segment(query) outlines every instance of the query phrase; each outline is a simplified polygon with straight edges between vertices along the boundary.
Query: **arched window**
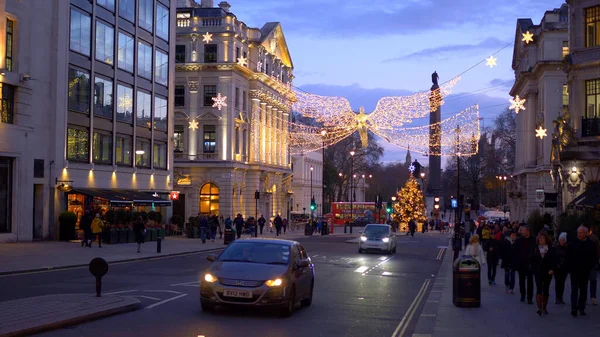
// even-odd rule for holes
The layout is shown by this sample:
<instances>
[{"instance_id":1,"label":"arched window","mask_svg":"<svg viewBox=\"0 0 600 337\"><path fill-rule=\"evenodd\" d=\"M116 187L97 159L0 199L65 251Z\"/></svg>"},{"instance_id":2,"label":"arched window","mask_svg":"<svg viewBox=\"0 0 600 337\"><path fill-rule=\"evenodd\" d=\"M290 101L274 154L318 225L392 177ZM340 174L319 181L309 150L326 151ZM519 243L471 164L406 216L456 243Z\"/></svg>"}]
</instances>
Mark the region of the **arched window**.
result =
<instances>
[{"instance_id":1,"label":"arched window","mask_svg":"<svg viewBox=\"0 0 600 337\"><path fill-rule=\"evenodd\" d=\"M205 214L210 214L219 215L219 188L215 184L211 183L206 183L201 187L200 194L200 213Z\"/></svg>"}]
</instances>

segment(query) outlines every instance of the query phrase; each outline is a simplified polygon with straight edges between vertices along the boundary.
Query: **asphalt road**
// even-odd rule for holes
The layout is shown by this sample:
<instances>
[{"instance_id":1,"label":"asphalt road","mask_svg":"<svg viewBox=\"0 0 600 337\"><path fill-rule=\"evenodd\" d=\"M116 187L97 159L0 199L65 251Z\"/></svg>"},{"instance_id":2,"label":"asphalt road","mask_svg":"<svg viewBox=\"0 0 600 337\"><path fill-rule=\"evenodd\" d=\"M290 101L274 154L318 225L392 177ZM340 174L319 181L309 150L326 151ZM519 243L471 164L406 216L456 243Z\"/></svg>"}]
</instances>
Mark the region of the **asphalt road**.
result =
<instances>
[{"instance_id":1,"label":"asphalt road","mask_svg":"<svg viewBox=\"0 0 600 337\"><path fill-rule=\"evenodd\" d=\"M84 336L204 336L208 337L245 336L277 337L298 336L386 336L399 337L410 336L419 317L421 308L440 266L449 236L434 233L426 235L418 234L414 237L399 236L396 255L358 254L356 244L345 243L348 237L307 238L301 240L315 264L316 274L313 304L310 308L301 308L290 318L281 318L274 313L239 309L220 309L215 313L202 312L199 305L199 274L210 263L206 259L208 253L113 265L103 281L103 294L114 293L136 297L142 301L143 308L136 311L45 333L39 336L79 337ZM94 279L85 268L4 277L0 277L0 299L5 300L48 294L94 292Z\"/></svg>"}]
</instances>

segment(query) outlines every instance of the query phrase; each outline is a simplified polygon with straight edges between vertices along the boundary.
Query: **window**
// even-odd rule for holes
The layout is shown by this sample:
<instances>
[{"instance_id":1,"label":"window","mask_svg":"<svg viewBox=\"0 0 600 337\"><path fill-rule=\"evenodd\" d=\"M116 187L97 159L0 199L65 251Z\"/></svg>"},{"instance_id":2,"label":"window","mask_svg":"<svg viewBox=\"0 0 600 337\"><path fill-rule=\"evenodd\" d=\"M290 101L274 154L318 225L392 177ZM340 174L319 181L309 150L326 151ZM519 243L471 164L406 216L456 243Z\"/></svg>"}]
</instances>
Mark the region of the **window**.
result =
<instances>
[{"instance_id":1,"label":"window","mask_svg":"<svg viewBox=\"0 0 600 337\"><path fill-rule=\"evenodd\" d=\"M5 62L5 67L7 71L12 71L13 69L13 39L14 27L14 23L11 19L7 19L6 24L6 39Z\"/></svg>"},{"instance_id":2,"label":"window","mask_svg":"<svg viewBox=\"0 0 600 337\"><path fill-rule=\"evenodd\" d=\"M185 86L183 85L176 85L174 91L174 105L177 107L184 107L185 105Z\"/></svg>"},{"instance_id":3,"label":"window","mask_svg":"<svg viewBox=\"0 0 600 337\"><path fill-rule=\"evenodd\" d=\"M598 109L600 104L600 79L593 80L589 80L585 82L586 88L586 110L584 118L588 119L592 118L596 118L600 117L598 113Z\"/></svg>"},{"instance_id":4,"label":"window","mask_svg":"<svg viewBox=\"0 0 600 337\"><path fill-rule=\"evenodd\" d=\"M112 135L108 133L104 133L94 132L93 139L93 163L112 164Z\"/></svg>"},{"instance_id":5,"label":"window","mask_svg":"<svg viewBox=\"0 0 600 337\"><path fill-rule=\"evenodd\" d=\"M186 61L186 46L184 45L176 45L175 52L175 59L176 63L185 63Z\"/></svg>"},{"instance_id":6,"label":"window","mask_svg":"<svg viewBox=\"0 0 600 337\"><path fill-rule=\"evenodd\" d=\"M168 82L168 58L167 54L157 49L156 48L155 71L155 79L156 83L166 86Z\"/></svg>"},{"instance_id":7,"label":"window","mask_svg":"<svg viewBox=\"0 0 600 337\"><path fill-rule=\"evenodd\" d=\"M594 6L596 7L585 8L586 31L586 47L592 47L600 45L600 6Z\"/></svg>"},{"instance_id":8,"label":"window","mask_svg":"<svg viewBox=\"0 0 600 337\"><path fill-rule=\"evenodd\" d=\"M234 131L234 154L239 154L239 134L240 130L237 126Z\"/></svg>"},{"instance_id":9,"label":"window","mask_svg":"<svg viewBox=\"0 0 600 337\"><path fill-rule=\"evenodd\" d=\"M153 146L153 167L161 169L166 169L167 167L167 147L166 143L155 142Z\"/></svg>"},{"instance_id":10,"label":"window","mask_svg":"<svg viewBox=\"0 0 600 337\"><path fill-rule=\"evenodd\" d=\"M97 20L96 27L96 59L111 65L114 63L114 29L111 27Z\"/></svg>"},{"instance_id":11,"label":"window","mask_svg":"<svg viewBox=\"0 0 600 337\"><path fill-rule=\"evenodd\" d=\"M566 84L564 84L562 90L562 101L563 107L568 107L569 103L569 96L568 85Z\"/></svg>"},{"instance_id":12,"label":"window","mask_svg":"<svg viewBox=\"0 0 600 337\"><path fill-rule=\"evenodd\" d=\"M246 111L247 107L246 92L247 91L243 91L242 94L242 110L245 111Z\"/></svg>"},{"instance_id":13,"label":"window","mask_svg":"<svg viewBox=\"0 0 600 337\"><path fill-rule=\"evenodd\" d=\"M247 154L247 130L244 129L243 132L243 136L242 140L243 144L242 149L242 155L246 156Z\"/></svg>"},{"instance_id":14,"label":"window","mask_svg":"<svg viewBox=\"0 0 600 337\"><path fill-rule=\"evenodd\" d=\"M236 62L240 57L240 47L236 47Z\"/></svg>"},{"instance_id":15,"label":"window","mask_svg":"<svg viewBox=\"0 0 600 337\"><path fill-rule=\"evenodd\" d=\"M72 161L85 162L89 162L89 133L87 130L77 129L69 127L67 130L67 160Z\"/></svg>"},{"instance_id":16,"label":"window","mask_svg":"<svg viewBox=\"0 0 600 337\"><path fill-rule=\"evenodd\" d=\"M123 18L133 23L135 20L135 0L120 0L119 3L119 15Z\"/></svg>"},{"instance_id":17,"label":"window","mask_svg":"<svg viewBox=\"0 0 600 337\"><path fill-rule=\"evenodd\" d=\"M148 139L136 138L136 167L145 167L150 168L150 140Z\"/></svg>"},{"instance_id":18,"label":"window","mask_svg":"<svg viewBox=\"0 0 600 337\"><path fill-rule=\"evenodd\" d=\"M563 41L562 44L562 57L564 58L569 55L569 48L568 41Z\"/></svg>"},{"instance_id":19,"label":"window","mask_svg":"<svg viewBox=\"0 0 600 337\"><path fill-rule=\"evenodd\" d=\"M118 99L117 112L117 121L128 123L133 123L132 109L133 111L133 88L129 87L119 84L117 87L117 95Z\"/></svg>"},{"instance_id":20,"label":"window","mask_svg":"<svg viewBox=\"0 0 600 337\"><path fill-rule=\"evenodd\" d=\"M216 63L217 61L217 54L218 48L216 44L205 44L204 47L204 62L207 63Z\"/></svg>"},{"instance_id":21,"label":"window","mask_svg":"<svg viewBox=\"0 0 600 337\"><path fill-rule=\"evenodd\" d=\"M151 94L141 91L137 91L137 108L136 121L136 125L148 128L150 129L151 115Z\"/></svg>"},{"instance_id":22,"label":"window","mask_svg":"<svg viewBox=\"0 0 600 337\"><path fill-rule=\"evenodd\" d=\"M269 75L269 64L265 62L265 74Z\"/></svg>"},{"instance_id":23,"label":"window","mask_svg":"<svg viewBox=\"0 0 600 337\"><path fill-rule=\"evenodd\" d=\"M131 166L132 162L132 137L123 135L117 135L116 140L116 147L115 145L116 153L116 165Z\"/></svg>"},{"instance_id":24,"label":"window","mask_svg":"<svg viewBox=\"0 0 600 337\"><path fill-rule=\"evenodd\" d=\"M68 109L71 110L84 113L89 113L89 105L90 101L89 94L90 86L89 73L79 70L73 68L69 68L68 100Z\"/></svg>"},{"instance_id":25,"label":"window","mask_svg":"<svg viewBox=\"0 0 600 337\"><path fill-rule=\"evenodd\" d=\"M216 151L216 129L215 125L205 125L204 128L204 139L203 143L204 145L203 152L206 153L215 153Z\"/></svg>"},{"instance_id":26,"label":"window","mask_svg":"<svg viewBox=\"0 0 600 337\"><path fill-rule=\"evenodd\" d=\"M94 115L98 116L112 119L113 115L113 82L109 80L104 79L100 77L96 76L94 86Z\"/></svg>"},{"instance_id":27,"label":"window","mask_svg":"<svg viewBox=\"0 0 600 337\"><path fill-rule=\"evenodd\" d=\"M200 213L205 214L210 214L219 215L219 188L214 184L210 183L206 183L201 187L200 194Z\"/></svg>"},{"instance_id":28,"label":"window","mask_svg":"<svg viewBox=\"0 0 600 337\"><path fill-rule=\"evenodd\" d=\"M138 41L138 75L151 80L152 78L152 47L144 42Z\"/></svg>"},{"instance_id":29,"label":"window","mask_svg":"<svg viewBox=\"0 0 600 337\"><path fill-rule=\"evenodd\" d=\"M112 12L114 12L115 2L115 0L97 0L96 3L101 6L107 9Z\"/></svg>"},{"instance_id":30,"label":"window","mask_svg":"<svg viewBox=\"0 0 600 337\"><path fill-rule=\"evenodd\" d=\"M118 68L128 71L133 73L134 67L134 38L130 35L119 32L118 37Z\"/></svg>"},{"instance_id":31,"label":"window","mask_svg":"<svg viewBox=\"0 0 600 337\"><path fill-rule=\"evenodd\" d=\"M239 88L236 87L235 90L235 108L238 109L239 109L239 98L240 92Z\"/></svg>"},{"instance_id":32,"label":"window","mask_svg":"<svg viewBox=\"0 0 600 337\"><path fill-rule=\"evenodd\" d=\"M139 20L138 25L142 28L152 33L153 23L153 0L138 0L139 14Z\"/></svg>"},{"instance_id":33,"label":"window","mask_svg":"<svg viewBox=\"0 0 600 337\"><path fill-rule=\"evenodd\" d=\"M14 122L14 87L8 84L0 83L0 88L1 88L0 92L2 96L0 98L0 123L4 123L11 124Z\"/></svg>"},{"instance_id":34,"label":"window","mask_svg":"<svg viewBox=\"0 0 600 337\"><path fill-rule=\"evenodd\" d=\"M183 153L184 151L184 126L182 125L175 125L174 128L174 152L179 153Z\"/></svg>"},{"instance_id":35,"label":"window","mask_svg":"<svg viewBox=\"0 0 600 337\"><path fill-rule=\"evenodd\" d=\"M204 85L204 106L212 106L214 102L213 102L212 98L217 96L217 86L215 85Z\"/></svg>"},{"instance_id":36,"label":"window","mask_svg":"<svg viewBox=\"0 0 600 337\"><path fill-rule=\"evenodd\" d=\"M0 233L8 233L12 231L11 224L12 202L13 198L12 191L13 163L13 159L6 157L0 157Z\"/></svg>"},{"instance_id":37,"label":"window","mask_svg":"<svg viewBox=\"0 0 600 337\"><path fill-rule=\"evenodd\" d=\"M154 129L167 132L167 117L168 113L167 108L167 99L159 96L155 96L154 125Z\"/></svg>"},{"instance_id":38,"label":"window","mask_svg":"<svg viewBox=\"0 0 600 337\"><path fill-rule=\"evenodd\" d=\"M91 20L90 16L72 8L71 9L70 34L70 50L89 56L90 55L91 35Z\"/></svg>"},{"instance_id":39,"label":"window","mask_svg":"<svg viewBox=\"0 0 600 337\"><path fill-rule=\"evenodd\" d=\"M162 5L157 3L156 22L156 35L164 40L168 42L169 40L169 9Z\"/></svg>"}]
</instances>

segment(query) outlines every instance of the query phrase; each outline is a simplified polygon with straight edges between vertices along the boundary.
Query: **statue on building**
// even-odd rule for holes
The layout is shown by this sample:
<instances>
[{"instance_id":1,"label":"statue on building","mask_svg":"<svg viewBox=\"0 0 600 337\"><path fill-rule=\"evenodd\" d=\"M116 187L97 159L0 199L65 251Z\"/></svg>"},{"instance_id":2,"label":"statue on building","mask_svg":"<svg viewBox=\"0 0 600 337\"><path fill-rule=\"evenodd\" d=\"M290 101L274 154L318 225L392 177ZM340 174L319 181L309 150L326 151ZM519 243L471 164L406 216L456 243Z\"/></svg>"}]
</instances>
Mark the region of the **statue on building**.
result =
<instances>
[{"instance_id":1,"label":"statue on building","mask_svg":"<svg viewBox=\"0 0 600 337\"><path fill-rule=\"evenodd\" d=\"M568 109L564 109L562 114L555 120L553 122L554 128L555 126L555 131L552 136L551 162L556 163L560 162L560 153L570 144L573 139L573 130L569 124L570 118L570 114Z\"/></svg>"},{"instance_id":2,"label":"statue on building","mask_svg":"<svg viewBox=\"0 0 600 337\"><path fill-rule=\"evenodd\" d=\"M434 73L431 75L432 79L433 87L437 87L439 86L438 82L439 78L439 76L435 70Z\"/></svg>"}]
</instances>

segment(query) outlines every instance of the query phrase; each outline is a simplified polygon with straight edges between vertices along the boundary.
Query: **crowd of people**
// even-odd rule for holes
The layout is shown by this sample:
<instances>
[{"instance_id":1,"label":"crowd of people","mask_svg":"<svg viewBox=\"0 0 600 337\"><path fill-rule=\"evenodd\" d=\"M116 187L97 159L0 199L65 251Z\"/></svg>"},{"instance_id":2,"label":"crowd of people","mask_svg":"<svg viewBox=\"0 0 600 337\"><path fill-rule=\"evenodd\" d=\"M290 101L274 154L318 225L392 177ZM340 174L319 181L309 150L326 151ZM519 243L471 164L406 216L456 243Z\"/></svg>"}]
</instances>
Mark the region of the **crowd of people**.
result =
<instances>
[{"instance_id":1,"label":"crowd of people","mask_svg":"<svg viewBox=\"0 0 600 337\"><path fill-rule=\"evenodd\" d=\"M600 251L600 241L594 233L596 231L583 226L578 227L576 233L560 233L555 241L547 226L534 236L528 224L508 223L503 225L497 224L487 224L477 227L465 228L463 223L455 235L454 241L455 259L458 250L462 249L461 237L464 237L466 248L464 254L474 257L482 267L487 265L487 277L489 286L495 286L498 266L504 270L504 283L507 294L513 294L517 276L521 302L533 303L534 292L538 316L547 315L552 281L554 279L554 296L556 304L565 304L564 293L567 277L570 281L571 289L570 299L572 316L585 315L586 303L588 299L588 286L591 305L597 305L597 271L599 267Z\"/></svg>"},{"instance_id":2,"label":"crowd of people","mask_svg":"<svg viewBox=\"0 0 600 337\"><path fill-rule=\"evenodd\" d=\"M235 218L212 215L205 215L199 214L193 221L200 229L202 242L204 243L208 240L215 241L217 233L221 239L223 234L223 229L228 229L235 230L238 240L244 232L250 234L252 238L263 234L264 228L269 222L262 214L257 220L253 215L244 220L243 215L238 213ZM271 223L276 231L276 235L279 236L286 233L288 226L288 220L277 214ZM270 225L266 230L270 230Z\"/></svg>"}]
</instances>

